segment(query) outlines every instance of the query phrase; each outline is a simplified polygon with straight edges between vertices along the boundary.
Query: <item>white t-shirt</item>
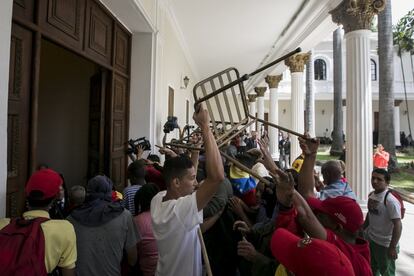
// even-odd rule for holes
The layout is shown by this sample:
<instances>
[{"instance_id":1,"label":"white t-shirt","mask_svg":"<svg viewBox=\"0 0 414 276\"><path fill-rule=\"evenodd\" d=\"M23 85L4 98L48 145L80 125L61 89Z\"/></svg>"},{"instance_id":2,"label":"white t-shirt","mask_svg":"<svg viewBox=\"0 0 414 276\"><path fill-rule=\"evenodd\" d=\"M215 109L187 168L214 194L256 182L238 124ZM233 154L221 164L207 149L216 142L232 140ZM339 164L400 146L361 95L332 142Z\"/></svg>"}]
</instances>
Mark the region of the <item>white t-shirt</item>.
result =
<instances>
[{"instance_id":1,"label":"white t-shirt","mask_svg":"<svg viewBox=\"0 0 414 276\"><path fill-rule=\"evenodd\" d=\"M384 198L386 194L387 190L377 194L373 193L369 196L368 203L368 211L369 225L366 230L366 232L369 238L370 239L381 246L388 247L392 239L393 225L392 219L396 219L401 218L401 209L399 201L390 193L388 194L386 204L385 206L384 202Z\"/></svg>"},{"instance_id":2,"label":"white t-shirt","mask_svg":"<svg viewBox=\"0 0 414 276\"><path fill-rule=\"evenodd\" d=\"M167 191L161 191L151 200L151 215L154 234L157 244L159 255L156 272L156 275L162 276L167 275L187 275L202 276L201 248L197 232L200 224L203 222L203 211L198 212L196 200L196 193L174 200L162 201Z\"/></svg>"}]
</instances>

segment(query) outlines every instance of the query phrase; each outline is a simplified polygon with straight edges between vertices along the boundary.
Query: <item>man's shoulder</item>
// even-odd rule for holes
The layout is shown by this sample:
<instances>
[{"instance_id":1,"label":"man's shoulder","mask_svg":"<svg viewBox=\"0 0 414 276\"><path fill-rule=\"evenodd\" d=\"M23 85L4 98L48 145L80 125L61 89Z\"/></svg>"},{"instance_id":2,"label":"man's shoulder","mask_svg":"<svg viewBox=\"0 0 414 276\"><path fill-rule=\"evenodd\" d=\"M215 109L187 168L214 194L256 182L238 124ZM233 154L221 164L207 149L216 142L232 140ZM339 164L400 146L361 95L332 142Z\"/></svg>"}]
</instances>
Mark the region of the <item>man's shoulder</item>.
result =
<instances>
[{"instance_id":1,"label":"man's shoulder","mask_svg":"<svg viewBox=\"0 0 414 276\"><path fill-rule=\"evenodd\" d=\"M63 235L68 233L69 232L74 232L74 228L72 223L70 221L66 220L61 220L51 219L47 221L46 221L41 224L42 226L42 228L50 228L54 231L58 231ZM56 234L60 234L58 233L56 232Z\"/></svg>"},{"instance_id":2,"label":"man's shoulder","mask_svg":"<svg viewBox=\"0 0 414 276\"><path fill-rule=\"evenodd\" d=\"M7 226L10 222L10 218L4 218L0 219L0 230Z\"/></svg>"}]
</instances>

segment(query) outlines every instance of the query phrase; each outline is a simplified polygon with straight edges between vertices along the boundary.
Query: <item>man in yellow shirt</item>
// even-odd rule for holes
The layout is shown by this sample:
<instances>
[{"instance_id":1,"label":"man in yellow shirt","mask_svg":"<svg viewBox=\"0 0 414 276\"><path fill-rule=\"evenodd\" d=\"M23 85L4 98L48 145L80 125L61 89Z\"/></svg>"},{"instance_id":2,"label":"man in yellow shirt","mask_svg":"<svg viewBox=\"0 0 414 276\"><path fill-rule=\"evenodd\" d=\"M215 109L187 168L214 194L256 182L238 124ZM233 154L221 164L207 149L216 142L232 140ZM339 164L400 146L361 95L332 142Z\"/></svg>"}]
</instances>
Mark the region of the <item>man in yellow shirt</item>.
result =
<instances>
[{"instance_id":1,"label":"man in yellow shirt","mask_svg":"<svg viewBox=\"0 0 414 276\"><path fill-rule=\"evenodd\" d=\"M62 268L62 276L75 276L75 265L77 257L76 242L76 236L72 224L65 220L50 220L48 212L59 191L59 188L62 184L62 180L59 174L50 169L43 169L34 173L30 178L26 186L25 192L28 203L28 211L23 214L23 219L32 219L40 217L49 219L40 224L44 237L45 245L45 258L44 263L47 273L51 273L56 267ZM10 218L4 218L0 220L0 230L7 226L10 222Z\"/></svg>"}]
</instances>

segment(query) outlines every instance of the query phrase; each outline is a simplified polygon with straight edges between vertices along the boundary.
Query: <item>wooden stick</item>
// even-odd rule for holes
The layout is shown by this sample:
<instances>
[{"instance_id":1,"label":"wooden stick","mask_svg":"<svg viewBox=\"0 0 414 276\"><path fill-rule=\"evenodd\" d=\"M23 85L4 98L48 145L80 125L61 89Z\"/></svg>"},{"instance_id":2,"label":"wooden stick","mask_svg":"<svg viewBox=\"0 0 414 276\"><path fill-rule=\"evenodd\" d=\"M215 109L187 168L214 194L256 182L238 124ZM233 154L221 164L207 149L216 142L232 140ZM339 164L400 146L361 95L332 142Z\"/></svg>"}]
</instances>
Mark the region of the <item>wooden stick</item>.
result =
<instances>
[{"instance_id":1,"label":"wooden stick","mask_svg":"<svg viewBox=\"0 0 414 276\"><path fill-rule=\"evenodd\" d=\"M208 256L205 245L203 238L202 231L201 233L201 229L199 226L198 230L198 234L201 246L202 252L203 257L207 272L207 274L208 276L212 276L213 275L212 273L210 264Z\"/></svg>"}]
</instances>

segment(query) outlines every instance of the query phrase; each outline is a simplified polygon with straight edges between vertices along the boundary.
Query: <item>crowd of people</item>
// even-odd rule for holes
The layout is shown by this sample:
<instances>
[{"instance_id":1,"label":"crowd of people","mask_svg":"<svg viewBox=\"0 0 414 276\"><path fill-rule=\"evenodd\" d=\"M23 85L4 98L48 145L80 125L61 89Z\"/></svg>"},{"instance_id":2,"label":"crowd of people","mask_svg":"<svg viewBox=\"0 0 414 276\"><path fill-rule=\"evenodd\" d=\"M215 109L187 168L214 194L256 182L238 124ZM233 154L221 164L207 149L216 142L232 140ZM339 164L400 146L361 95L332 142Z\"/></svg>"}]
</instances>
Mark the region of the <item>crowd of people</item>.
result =
<instances>
[{"instance_id":1,"label":"crowd of people","mask_svg":"<svg viewBox=\"0 0 414 276\"><path fill-rule=\"evenodd\" d=\"M27 210L21 218L0 219L0 275L184 275L293 275L395 275L395 260L398 255L398 243L402 230L402 207L399 200L389 191L390 176L385 167L377 166L372 172L371 183L373 190L368 199L368 212L365 218L345 174L344 163L336 160L325 162L321 168L322 179L314 169L320 140L313 137L299 138L302 153L292 169L289 165L289 139L285 135L278 145L283 151L281 162L275 164L269 151L269 141L265 134L260 138L255 131L247 138L245 133L233 139L224 151L250 171L245 171L230 160L223 159L209 125L210 121L207 110L201 107L193 116L201 134L191 137L191 143L198 146L188 150L161 147L160 153L166 155L163 167L157 154L143 157L143 148L138 148L137 159L128 166L129 185L121 193L115 190L111 179L104 175L98 175L89 180L85 188L79 185L66 189L63 177L50 168L42 167L31 176L25 188ZM384 155L380 147L376 154ZM203 144L203 151L197 150Z\"/></svg>"}]
</instances>

